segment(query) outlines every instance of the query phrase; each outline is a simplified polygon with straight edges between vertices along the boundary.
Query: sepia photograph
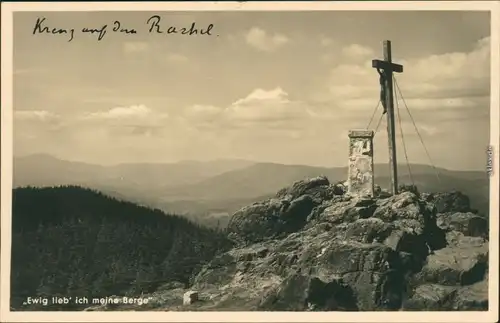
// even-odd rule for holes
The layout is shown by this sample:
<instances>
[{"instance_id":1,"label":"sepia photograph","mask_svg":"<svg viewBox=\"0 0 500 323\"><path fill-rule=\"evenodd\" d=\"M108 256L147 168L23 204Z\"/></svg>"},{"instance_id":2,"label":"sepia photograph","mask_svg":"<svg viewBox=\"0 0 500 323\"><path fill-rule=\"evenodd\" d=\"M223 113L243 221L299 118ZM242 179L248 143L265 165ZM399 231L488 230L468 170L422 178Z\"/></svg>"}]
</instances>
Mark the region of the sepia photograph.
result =
<instances>
[{"instance_id":1,"label":"sepia photograph","mask_svg":"<svg viewBox=\"0 0 500 323\"><path fill-rule=\"evenodd\" d=\"M73 320L108 318L145 321L174 311L177 322L197 313L196 321L217 320L217 313L250 313L220 320L273 322L353 320L350 315L383 321L411 321L411 315L442 315L439 320L498 321L498 129L499 5L494 2L470 2L398 5L381 2L312 5L304 3L194 3L189 4L87 3L2 3L2 214L2 321L36 320L43 316L45 321Z\"/></svg>"}]
</instances>

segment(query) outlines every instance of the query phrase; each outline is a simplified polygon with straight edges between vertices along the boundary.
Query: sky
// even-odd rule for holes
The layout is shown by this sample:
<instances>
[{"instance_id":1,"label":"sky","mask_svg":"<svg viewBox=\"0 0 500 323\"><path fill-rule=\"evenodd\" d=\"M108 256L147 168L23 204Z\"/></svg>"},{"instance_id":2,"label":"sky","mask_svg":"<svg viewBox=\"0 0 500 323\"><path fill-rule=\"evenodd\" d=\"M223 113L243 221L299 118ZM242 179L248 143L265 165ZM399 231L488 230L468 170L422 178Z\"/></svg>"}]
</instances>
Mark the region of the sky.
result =
<instances>
[{"instance_id":1,"label":"sky","mask_svg":"<svg viewBox=\"0 0 500 323\"><path fill-rule=\"evenodd\" d=\"M28 12L14 13L14 155L45 153L64 159L101 164L132 162L167 162L237 158L259 161L335 167L348 165L348 130L367 128L378 101L380 88L377 72L371 66L371 59L383 59L382 40L391 39L393 61L404 66L404 72L395 76L403 97L396 91L396 121L398 162L405 162L400 125L410 163L430 163L405 106L405 102L434 164L448 169L484 171L486 163L486 147L489 143L490 87L490 20L488 12L378 11L318 11L312 12ZM211 35L148 34L147 19L154 15L160 15L162 30L170 26L189 27L193 21L201 29L213 24ZM376 134L374 145L376 163L388 163L386 120L384 116ZM100 42L95 35L78 33L83 28L112 27L115 20L121 21L121 28L135 28L138 34L113 33L110 29ZM77 30L71 42L67 34L32 34L36 20L45 16L44 26ZM375 130L382 111L380 105L369 128Z\"/></svg>"}]
</instances>

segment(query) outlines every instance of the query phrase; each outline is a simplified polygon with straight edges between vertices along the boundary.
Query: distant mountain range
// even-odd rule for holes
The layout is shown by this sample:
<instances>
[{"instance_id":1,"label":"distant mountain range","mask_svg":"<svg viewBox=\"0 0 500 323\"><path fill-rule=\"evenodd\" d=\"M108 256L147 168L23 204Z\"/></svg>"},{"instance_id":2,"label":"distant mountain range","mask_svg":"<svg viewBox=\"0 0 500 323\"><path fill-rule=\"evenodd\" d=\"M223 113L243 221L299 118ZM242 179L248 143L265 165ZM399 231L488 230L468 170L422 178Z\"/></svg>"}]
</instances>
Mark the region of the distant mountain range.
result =
<instances>
[{"instance_id":1,"label":"distant mountain range","mask_svg":"<svg viewBox=\"0 0 500 323\"><path fill-rule=\"evenodd\" d=\"M149 163L121 164L110 166L105 166L72 161L65 161L46 154L37 154L14 158L14 186L34 185L41 186L69 183L67 181L74 182L134 188L138 186L145 186L154 190L171 186L184 185L192 183L218 175L228 171L249 166L252 162L241 160L218 160L206 162L190 161L185 161L177 163L167 163L159 164Z\"/></svg>"},{"instance_id":2,"label":"distant mountain range","mask_svg":"<svg viewBox=\"0 0 500 323\"><path fill-rule=\"evenodd\" d=\"M105 166L61 160L49 155L38 154L14 158L14 187L35 186L78 185L100 190L109 195L166 211L180 213L206 219L215 219L226 216L243 206L273 195L278 190L294 181L309 177L325 175L333 182L344 180L347 175L347 167L328 168L299 165L287 165L271 163L260 163L243 160L187 161L175 163L153 164L142 163ZM411 166L411 181L407 166L401 164L398 170L401 183L415 183L420 190L429 192L438 191L460 190L471 198L473 206L482 212L487 214L489 202L489 182L486 172L472 171L455 171L439 168L434 170L431 166L416 164ZM388 188L390 181L388 165L376 165L375 166L375 180L378 185Z\"/></svg>"}]
</instances>

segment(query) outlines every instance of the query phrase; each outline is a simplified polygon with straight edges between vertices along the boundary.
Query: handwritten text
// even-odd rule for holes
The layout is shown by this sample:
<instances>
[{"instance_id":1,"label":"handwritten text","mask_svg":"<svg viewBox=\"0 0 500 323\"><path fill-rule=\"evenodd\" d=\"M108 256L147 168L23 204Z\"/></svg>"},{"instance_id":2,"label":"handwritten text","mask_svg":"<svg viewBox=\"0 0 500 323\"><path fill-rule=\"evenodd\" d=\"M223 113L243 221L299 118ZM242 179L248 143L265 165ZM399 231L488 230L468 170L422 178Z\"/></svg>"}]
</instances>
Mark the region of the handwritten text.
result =
<instances>
[{"instance_id":1,"label":"handwritten text","mask_svg":"<svg viewBox=\"0 0 500 323\"><path fill-rule=\"evenodd\" d=\"M129 26L125 26L125 24L118 20L114 20L112 23L92 26L87 26L80 28L64 28L51 26L45 17L41 18L37 18L32 31L32 35L45 35L62 36L66 37L68 42L72 41L76 38L78 33L85 35L89 35L94 36L97 41L102 41L108 33L117 33L130 36L139 34L142 29ZM214 24L209 24L205 26L199 26L196 22L192 22L189 26L178 26L162 24L161 17L157 15L153 15L145 21L144 26L143 33L151 34L155 34L174 35L172 34L191 36L212 36L213 32Z\"/></svg>"}]
</instances>

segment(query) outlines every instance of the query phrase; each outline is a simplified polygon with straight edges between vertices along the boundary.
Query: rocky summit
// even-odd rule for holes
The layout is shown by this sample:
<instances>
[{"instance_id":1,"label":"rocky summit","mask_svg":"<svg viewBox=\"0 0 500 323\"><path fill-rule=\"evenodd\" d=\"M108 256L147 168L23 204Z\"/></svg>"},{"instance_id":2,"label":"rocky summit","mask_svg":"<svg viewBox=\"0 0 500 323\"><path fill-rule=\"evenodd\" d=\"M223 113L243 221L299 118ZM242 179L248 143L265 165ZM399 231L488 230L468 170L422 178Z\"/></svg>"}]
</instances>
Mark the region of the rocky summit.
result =
<instances>
[{"instance_id":1,"label":"rocky summit","mask_svg":"<svg viewBox=\"0 0 500 323\"><path fill-rule=\"evenodd\" d=\"M470 208L468 197L458 192L427 194L403 189L399 195L392 196L379 189L374 198L350 196L342 183L332 184L325 176L299 181L279 191L273 198L244 207L233 215L226 232L234 242L234 247L206 264L194 278L191 286L159 290L151 294L151 302L140 307L129 307L134 310L221 311L322 311L453 310L488 310L488 221ZM183 295L189 291L196 291L199 299L183 306Z\"/></svg>"}]
</instances>

